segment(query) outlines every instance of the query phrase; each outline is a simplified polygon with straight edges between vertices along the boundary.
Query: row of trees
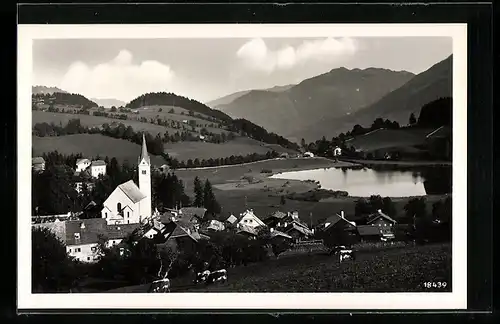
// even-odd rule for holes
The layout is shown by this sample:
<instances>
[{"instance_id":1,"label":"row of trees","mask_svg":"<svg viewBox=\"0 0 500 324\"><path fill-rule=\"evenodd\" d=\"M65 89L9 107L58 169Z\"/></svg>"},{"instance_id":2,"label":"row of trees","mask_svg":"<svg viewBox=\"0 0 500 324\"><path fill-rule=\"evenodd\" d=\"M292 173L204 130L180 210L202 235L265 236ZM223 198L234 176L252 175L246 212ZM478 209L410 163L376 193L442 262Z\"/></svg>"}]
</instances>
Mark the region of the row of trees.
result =
<instances>
[{"instance_id":1,"label":"row of trees","mask_svg":"<svg viewBox=\"0 0 500 324\"><path fill-rule=\"evenodd\" d=\"M208 179L206 179L203 185L202 182L198 177L195 177L194 182L194 196L195 194L193 205L197 207L203 207L207 209L207 213L214 215L221 212L221 207L217 201L212 189L212 186Z\"/></svg>"},{"instance_id":2,"label":"row of trees","mask_svg":"<svg viewBox=\"0 0 500 324\"><path fill-rule=\"evenodd\" d=\"M264 154L253 153L245 155L232 155L228 157L220 158L199 159L197 158L193 159L189 159L186 161L180 161L175 158L170 158L167 153L163 155L168 162L169 165L173 168L185 168L208 167L213 167L227 165L234 165L259 161L276 158L279 157L279 153L273 150L268 152Z\"/></svg>"}]
</instances>

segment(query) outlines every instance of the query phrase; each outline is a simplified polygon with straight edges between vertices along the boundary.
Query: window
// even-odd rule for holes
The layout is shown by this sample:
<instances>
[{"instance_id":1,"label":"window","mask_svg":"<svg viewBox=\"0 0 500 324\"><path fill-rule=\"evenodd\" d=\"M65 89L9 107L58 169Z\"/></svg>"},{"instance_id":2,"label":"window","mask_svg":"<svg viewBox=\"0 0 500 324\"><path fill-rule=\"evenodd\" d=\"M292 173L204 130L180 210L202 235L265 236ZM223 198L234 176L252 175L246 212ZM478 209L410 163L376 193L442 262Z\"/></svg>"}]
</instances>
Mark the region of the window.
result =
<instances>
[{"instance_id":1,"label":"window","mask_svg":"<svg viewBox=\"0 0 500 324\"><path fill-rule=\"evenodd\" d=\"M90 257L87 257L87 261L90 261Z\"/></svg>"},{"instance_id":2,"label":"window","mask_svg":"<svg viewBox=\"0 0 500 324\"><path fill-rule=\"evenodd\" d=\"M94 252L96 251L96 247L91 247L91 251Z\"/></svg>"},{"instance_id":3,"label":"window","mask_svg":"<svg viewBox=\"0 0 500 324\"><path fill-rule=\"evenodd\" d=\"M131 221L127 220L127 224L130 224L130 222Z\"/></svg>"},{"instance_id":4,"label":"window","mask_svg":"<svg viewBox=\"0 0 500 324\"><path fill-rule=\"evenodd\" d=\"M146 173L146 170L142 170L142 174L145 175L146 175L147 171Z\"/></svg>"},{"instance_id":5,"label":"window","mask_svg":"<svg viewBox=\"0 0 500 324\"><path fill-rule=\"evenodd\" d=\"M121 203L117 203L117 210L119 214L121 211Z\"/></svg>"},{"instance_id":6,"label":"window","mask_svg":"<svg viewBox=\"0 0 500 324\"><path fill-rule=\"evenodd\" d=\"M107 218L107 212L105 212L105 218Z\"/></svg>"},{"instance_id":7,"label":"window","mask_svg":"<svg viewBox=\"0 0 500 324\"><path fill-rule=\"evenodd\" d=\"M81 252L81 248L75 248L75 252Z\"/></svg>"},{"instance_id":8,"label":"window","mask_svg":"<svg viewBox=\"0 0 500 324\"><path fill-rule=\"evenodd\" d=\"M69 253L73 252L72 251L71 247L69 250Z\"/></svg>"},{"instance_id":9,"label":"window","mask_svg":"<svg viewBox=\"0 0 500 324\"><path fill-rule=\"evenodd\" d=\"M74 233L74 238L76 239L80 239L80 233Z\"/></svg>"},{"instance_id":10,"label":"window","mask_svg":"<svg viewBox=\"0 0 500 324\"><path fill-rule=\"evenodd\" d=\"M127 212L127 218L129 218L129 212Z\"/></svg>"}]
</instances>

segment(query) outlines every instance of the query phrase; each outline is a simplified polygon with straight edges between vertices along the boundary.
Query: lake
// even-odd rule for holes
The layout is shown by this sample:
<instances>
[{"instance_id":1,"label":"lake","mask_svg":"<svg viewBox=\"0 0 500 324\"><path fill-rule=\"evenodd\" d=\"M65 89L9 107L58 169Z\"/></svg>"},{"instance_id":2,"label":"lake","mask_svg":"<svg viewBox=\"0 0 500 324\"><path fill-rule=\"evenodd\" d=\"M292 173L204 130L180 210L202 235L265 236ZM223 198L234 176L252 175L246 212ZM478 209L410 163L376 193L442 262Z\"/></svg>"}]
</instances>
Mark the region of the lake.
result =
<instances>
[{"instance_id":1,"label":"lake","mask_svg":"<svg viewBox=\"0 0 500 324\"><path fill-rule=\"evenodd\" d=\"M451 167L422 167L411 170L379 170L367 168L359 169L337 168L327 168L279 173L272 176L270 178L293 180L310 180L319 181L321 188L332 190L347 191L349 196L360 197L368 197L372 195L379 195L383 197L398 197L421 196L432 194L442 194L451 193Z\"/></svg>"}]
</instances>

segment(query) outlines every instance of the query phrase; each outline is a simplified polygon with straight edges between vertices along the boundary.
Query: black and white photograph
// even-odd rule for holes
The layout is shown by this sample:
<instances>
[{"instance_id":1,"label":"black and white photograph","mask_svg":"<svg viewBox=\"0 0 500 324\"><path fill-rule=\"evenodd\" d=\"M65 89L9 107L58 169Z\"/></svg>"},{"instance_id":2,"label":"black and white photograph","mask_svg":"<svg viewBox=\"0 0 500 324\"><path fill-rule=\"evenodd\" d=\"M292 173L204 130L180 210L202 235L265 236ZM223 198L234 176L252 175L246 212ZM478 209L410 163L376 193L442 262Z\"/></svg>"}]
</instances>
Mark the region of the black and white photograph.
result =
<instances>
[{"instance_id":1,"label":"black and white photograph","mask_svg":"<svg viewBox=\"0 0 500 324\"><path fill-rule=\"evenodd\" d=\"M19 300L30 308L122 307L191 308L259 307L294 308L430 308L463 307L466 300L467 101L466 28L461 24L341 25L123 25L19 26L19 190L24 193L19 202Z\"/></svg>"}]
</instances>

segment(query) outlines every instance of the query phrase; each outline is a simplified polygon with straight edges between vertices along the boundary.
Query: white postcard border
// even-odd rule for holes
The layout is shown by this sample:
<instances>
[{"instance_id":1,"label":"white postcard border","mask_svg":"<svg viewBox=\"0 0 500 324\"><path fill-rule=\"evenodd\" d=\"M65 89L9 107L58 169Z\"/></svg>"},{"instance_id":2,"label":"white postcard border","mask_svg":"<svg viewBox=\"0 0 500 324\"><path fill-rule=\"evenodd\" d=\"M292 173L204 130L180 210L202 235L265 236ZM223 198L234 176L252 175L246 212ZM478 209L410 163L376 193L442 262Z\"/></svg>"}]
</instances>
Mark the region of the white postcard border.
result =
<instances>
[{"instance_id":1,"label":"white postcard border","mask_svg":"<svg viewBox=\"0 0 500 324\"><path fill-rule=\"evenodd\" d=\"M172 309L350 309L386 309L390 310L407 309L465 309L467 305L467 70L467 24L241 24L185 25L95 25L18 25L18 140L17 144L18 158L18 308L23 309ZM31 103L32 69L32 40L37 39L85 38L96 39L112 38L131 39L192 38L222 38L349 37L419 37L423 36L453 37L453 182L452 293L210 293L209 297L204 293L134 294L31 294L31 198L31 166Z\"/></svg>"}]
</instances>

